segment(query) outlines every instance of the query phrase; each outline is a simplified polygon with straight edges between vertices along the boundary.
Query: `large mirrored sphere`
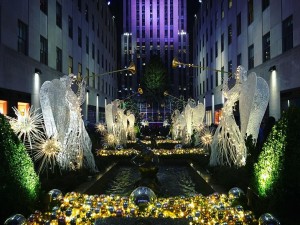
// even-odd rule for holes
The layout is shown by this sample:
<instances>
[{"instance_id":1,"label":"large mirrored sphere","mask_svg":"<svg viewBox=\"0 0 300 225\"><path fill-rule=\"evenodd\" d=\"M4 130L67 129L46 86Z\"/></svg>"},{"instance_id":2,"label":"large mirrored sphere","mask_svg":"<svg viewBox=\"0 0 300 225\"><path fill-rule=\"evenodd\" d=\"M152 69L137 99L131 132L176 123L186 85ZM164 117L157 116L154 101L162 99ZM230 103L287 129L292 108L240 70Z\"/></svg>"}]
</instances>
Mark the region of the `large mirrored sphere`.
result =
<instances>
[{"instance_id":1,"label":"large mirrored sphere","mask_svg":"<svg viewBox=\"0 0 300 225\"><path fill-rule=\"evenodd\" d=\"M16 214L12 216L7 219L4 223L4 225L24 225L28 223L26 223L26 219L23 215L19 214Z\"/></svg>"},{"instance_id":2,"label":"large mirrored sphere","mask_svg":"<svg viewBox=\"0 0 300 225\"><path fill-rule=\"evenodd\" d=\"M138 206L140 210L145 210L149 205L154 203L156 200L156 196L155 194L150 188L141 186L141 187L136 188L130 195L130 199L131 203L136 205Z\"/></svg>"},{"instance_id":3,"label":"large mirrored sphere","mask_svg":"<svg viewBox=\"0 0 300 225\"><path fill-rule=\"evenodd\" d=\"M63 196L62 192L60 190L56 189L52 189L52 190L48 192L48 194L50 197L50 201L57 200L57 199L61 199Z\"/></svg>"},{"instance_id":4,"label":"large mirrored sphere","mask_svg":"<svg viewBox=\"0 0 300 225\"><path fill-rule=\"evenodd\" d=\"M259 218L259 225L280 225L280 223L274 216L269 213L264 213L266 214L262 214Z\"/></svg>"}]
</instances>

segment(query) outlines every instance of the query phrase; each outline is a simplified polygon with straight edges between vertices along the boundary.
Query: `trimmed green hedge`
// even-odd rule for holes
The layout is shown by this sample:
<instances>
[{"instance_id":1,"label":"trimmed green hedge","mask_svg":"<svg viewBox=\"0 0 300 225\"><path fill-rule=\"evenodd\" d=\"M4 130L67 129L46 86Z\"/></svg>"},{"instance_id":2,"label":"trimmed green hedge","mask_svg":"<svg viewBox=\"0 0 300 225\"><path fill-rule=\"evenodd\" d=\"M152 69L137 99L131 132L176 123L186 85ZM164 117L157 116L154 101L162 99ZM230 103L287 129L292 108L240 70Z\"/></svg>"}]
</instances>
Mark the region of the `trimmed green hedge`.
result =
<instances>
[{"instance_id":1,"label":"trimmed green hedge","mask_svg":"<svg viewBox=\"0 0 300 225\"><path fill-rule=\"evenodd\" d=\"M17 213L25 214L32 211L40 196L41 187L39 178L34 169L34 165L23 144L14 133L5 117L1 113L0 116L0 182L1 180L0 189L1 208L0 212L1 219L4 219L12 214Z\"/></svg>"}]
</instances>

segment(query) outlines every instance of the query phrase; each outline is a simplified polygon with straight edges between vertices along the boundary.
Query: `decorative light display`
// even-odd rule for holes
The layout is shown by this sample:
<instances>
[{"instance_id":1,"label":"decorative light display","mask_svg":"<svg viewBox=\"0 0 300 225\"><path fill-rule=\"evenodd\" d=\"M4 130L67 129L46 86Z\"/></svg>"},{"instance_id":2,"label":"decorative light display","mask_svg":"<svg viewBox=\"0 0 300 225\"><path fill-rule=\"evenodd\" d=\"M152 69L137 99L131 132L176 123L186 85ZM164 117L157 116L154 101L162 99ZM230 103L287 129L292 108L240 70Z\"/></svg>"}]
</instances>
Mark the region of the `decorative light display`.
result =
<instances>
[{"instance_id":1,"label":"decorative light display","mask_svg":"<svg viewBox=\"0 0 300 225\"><path fill-rule=\"evenodd\" d=\"M68 76L64 76L59 79L44 82L40 90L40 101L44 120L46 135L48 137L57 137L58 142L60 142L62 147L57 156L57 162L61 169L66 170L72 170L84 167L95 173L97 170L92 152L91 153L92 144L83 122L81 111L81 106L84 102L86 97L86 84L84 79L77 79L72 73ZM75 84L77 88L77 92L75 93L72 88Z\"/></svg>"},{"instance_id":2,"label":"decorative light display","mask_svg":"<svg viewBox=\"0 0 300 225\"><path fill-rule=\"evenodd\" d=\"M33 151L34 156L34 160L40 162L40 165L38 171L39 173L43 171L44 169L49 168L54 172L54 168L57 163L57 157L62 148L61 144L58 140L57 137L52 137L50 138L41 140L36 143L35 144L34 153Z\"/></svg>"},{"instance_id":3,"label":"decorative light display","mask_svg":"<svg viewBox=\"0 0 300 225\"><path fill-rule=\"evenodd\" d=\"M43 119L42 114L38 112L39 110L40 109L35 109L32 107L28 109L24 112L20 112L17 108L13 107L13 109L17 117L18 118L14 118L8 117L10 125L13 130L17 135L19 139L23 140L23 144L28 144L30 149L32 149L34 141L38 140L37 141L42 139L43 134L42 129L43 131Z\"/></svg>"},{"instance_id":4,"label":"decorative light display","mask_svg":"<svg viewBox=\"0 0 300 225\"><path fill-rule=\"evenodd\" d=\"M260 124L268 103L269 97L269 89L267 83L261 78L257 78L255 73L251 73L247 78L247 72L243 67L239 66L235 74L235 84L230 90L228 86L228 74L225 72L223 86L223 96L227 99L222 109L222 116L218 127L214 135L211 147L210 165L214 166L219 165L234 165L240 167L246 164L247 151L245 143L245 135L252 135L255 139L257 136ZM233 114L233 109L237 101L239 101L240 107L241 129L238 127Z\"/></svg>"},{"instance_id":5,"label":"decorative light display","mask_svg":"<svg viewBox=\"0 0 300 225\"><path fill-rule=\"evenodd\" d=\"M169 149L171 150L163 149L154 149L152 150L155 155L166 155L164 156L171 155L187 155L191 154L206 155L208 154L208 151L204 149L200 148L187 148L185 149L181 148L179 149ZM102 156L127 156L136 155L140 152L138 150L132 149L112 150L106 150L102 149L97 151L97 155Z\"/></svg>"},{"instance_id":6,"label":"decorative light display","mask_svg":"<svg viewBox=\"0 0 300 225\"><path fill-rule=\"evenodd\" d=\"M53 207L50 211L43 213L39 211L35 211L27 220L29 224L94 224L97 219L110 217L137 218L141 217L146 218L184 218L188 219L190 225L207 224L257 224L257 220L254 214L250 211L245 209L241 206L237 206L233 207L230 200L227 195L223 194L214 193L206 197L200 194L195 195L188 197L182 196L178 196L167 198L157 198L147 195L143 197L139 194L130 197L114 195L89 195L71 192L60 199L59 204ZM137 199L143 199L147 202L146 207L139 207L139 203Z\"/></svg>"},{"instance_id":7,"label":"decorative light display","mask_svg":"<svg viewBox=\"0 0 300 225\"><path fill-rule=\"evenodd\" d=\"M181 113L178 109L174 110L173 114L172 115L172 129L171 131L173 140L174 139L180 139L183 145L184 144L189 144L191 141L191 137L193 133L197 128L203 124L203 121L205 113L204 105L201 102L197 105L195 101L193 99L189 99L184 109Z\"/></svg>"},{"instance_id":8,"label":"decorative light display","mask_svg":"<svg viewBox=\"0 0 300 225\"><path fill-rule=\"evenodd\" d=\"M133 141L135 138L135 132L134 128L135 120L135 116L129 111L127 111L125 115L125 109L120 108L121 102L118 98L111 103L106 105L105 108L105 116L107 127L107 133L114 136L114 140L109 140L115 142L108 142L106 143L110 146L114 146L118 144L126 145L128 135Z\"/></svg>"},{"instance_id":9,"label":"decorative light display","mask_svg":"<svg viewBox=\"0 0 300 225\"><path fill-rule=\"evenodd\" d=\"M105 125L101 123L97 123L99 124L96 124L96 131L100 133L101 134L105 134L107 131Z\"/></svg>"}]
</instances>

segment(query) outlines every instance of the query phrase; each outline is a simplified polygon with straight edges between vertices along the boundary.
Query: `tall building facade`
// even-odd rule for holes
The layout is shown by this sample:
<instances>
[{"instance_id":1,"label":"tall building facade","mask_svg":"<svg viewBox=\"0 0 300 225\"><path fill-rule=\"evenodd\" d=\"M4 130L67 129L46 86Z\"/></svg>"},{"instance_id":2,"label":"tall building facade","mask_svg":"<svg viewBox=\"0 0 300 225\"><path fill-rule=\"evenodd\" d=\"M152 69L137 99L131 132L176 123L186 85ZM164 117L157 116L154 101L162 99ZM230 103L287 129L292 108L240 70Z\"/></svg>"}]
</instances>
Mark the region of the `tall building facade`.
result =
<instances>
[{"instance_id":1,"label":"tall building facade","mask_svg":"<svg viewBox=\"0 0 300 225\"><path fill-rule=\"evenodd\" d=\"M235 72L237 66L242 65L249 73L254 72L268 82L270 90L270 99L266 115L275 117L275 119L279 119L282 111L292 104L299 105L300 99L300 69L298 60L300 56L300 14L298 13L300 9L300 2L296 0L237 0L203 0L199 11L195 17L193 40L194 55L193 56L193 63L199 66L194 72L194 97L205 104L206 108L206 120L207 124L219 122L222 107L224 103L224 98L222 95L222 77L224 73L221 71Z\"/></svg>"},{"instance_id":2,"label":"tall building facade","mask_svg":"<svg viewBox=\"0 0 300 225\"><path fill-rule=\"evenodd\" d=\"M178 69L172 69L172 61L175 56L182 61L189 62L189 40L187 30L187 4L186 0L123 0L123 33L121 39L121 62L123 67L128 66L132 60L136 64L137 72L135 76L128 73L123 74L119 80L119 97L124 97L133 94L139 86L147 64L152 55L158 55L165 64L168 72L168 77L171 93L177 96L182 95L188 98L189 94L190 86L188 70Z\"/></svg>"},{"instance_id":3,"label":"tall building facade","mask_svg":"<svg viewBox=\"0 0 300 225\"><path fill-rule=\"evenodd\" d=\"M117 69L116 29L114 19L109 10L106 1L100 0L91 1L87 0L78 0L70 1L26 0L22 1L14 0L1 0L0 5L0 112L9 115L13 115L13 106L23 110L32 105L36 108L40 106L39 99L39 89L45 81L61 77L66 74L79 74L87 79L87 87L86 100L83 106L84 119L94 123L103 118L104 106L105 102L117 97L117 86L116 75L96 76Z\"/></svg>"}]
</instances>

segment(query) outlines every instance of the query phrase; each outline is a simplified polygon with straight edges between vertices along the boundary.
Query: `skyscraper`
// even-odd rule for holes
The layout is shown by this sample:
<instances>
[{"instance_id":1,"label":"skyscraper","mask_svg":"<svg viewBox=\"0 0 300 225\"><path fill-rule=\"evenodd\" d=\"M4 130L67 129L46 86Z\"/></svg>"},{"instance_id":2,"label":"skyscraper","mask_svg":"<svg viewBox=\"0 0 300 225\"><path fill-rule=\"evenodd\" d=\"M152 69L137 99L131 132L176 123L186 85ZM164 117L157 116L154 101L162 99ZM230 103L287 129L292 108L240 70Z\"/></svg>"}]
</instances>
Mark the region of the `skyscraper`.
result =
<instances>
[{"instance_id":1,"label":"skyscraper","mask_svg":"<svg viewBox=\"0 0 300 225\"><path fill-rule=\"evenodd\" d=\"M133 76L127 73L120 76L118 88L119 88L119 97L124 97L135 92L139 86L147 64L152 55L158 55L166 65L171 93L177 96L182 95L188 98L189 94L189 81L188 70L182 69L172 69L171 64L174 57L177 57L181 62L189 62L189 40L187 30L187 4L186 0L123 0L123 33L121 39L121 62L124 67L129 65L130 61L135 62L137 69L137 74Z\"/></svg>"}]
</instances>

